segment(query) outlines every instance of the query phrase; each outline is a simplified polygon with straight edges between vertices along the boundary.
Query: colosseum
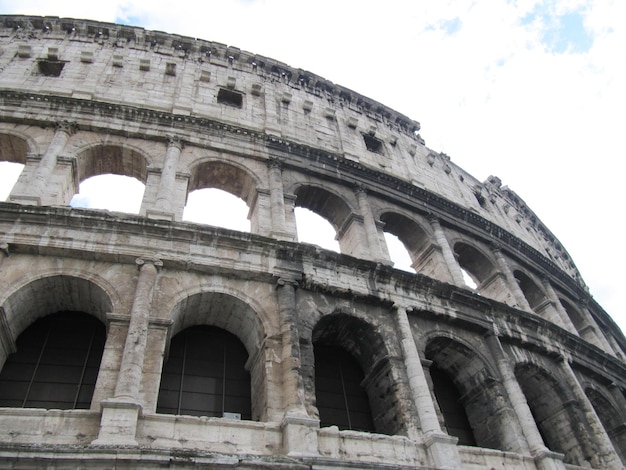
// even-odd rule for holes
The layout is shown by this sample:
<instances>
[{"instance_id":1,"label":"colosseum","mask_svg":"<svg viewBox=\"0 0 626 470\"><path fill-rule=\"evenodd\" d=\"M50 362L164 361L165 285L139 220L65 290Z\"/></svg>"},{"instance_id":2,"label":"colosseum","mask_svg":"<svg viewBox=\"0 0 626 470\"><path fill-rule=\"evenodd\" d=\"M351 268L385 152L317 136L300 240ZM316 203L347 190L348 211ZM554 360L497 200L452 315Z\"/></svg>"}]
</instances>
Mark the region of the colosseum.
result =
<instances>
[{"instance_id":1,"label":"colosseum","mask_svg":"<svg viewBox=\"0 0 626 470\"><path fill-rule=\"evenodd\" d=\"M0 160L24 165L0 213L0 468L110 468L469 469L619 469L626 463L626 339L602 307L593 300L567 251L517 194L492 176L482 183L423 142L417 122L377 102L309 72L223 44L122 25L52 17L1 16L0 21ZM146 185L140 211L134 214L69 206L82 181L100 174L129 175ZM243 199L249 208L249 233L182 220L189 193L213 187ZM298 241L295 209L304 207L329 221L336 233L340 253ZM393 268L384 233L396 236L408 250L415 273Z\"/></svg>"}]
</instances>

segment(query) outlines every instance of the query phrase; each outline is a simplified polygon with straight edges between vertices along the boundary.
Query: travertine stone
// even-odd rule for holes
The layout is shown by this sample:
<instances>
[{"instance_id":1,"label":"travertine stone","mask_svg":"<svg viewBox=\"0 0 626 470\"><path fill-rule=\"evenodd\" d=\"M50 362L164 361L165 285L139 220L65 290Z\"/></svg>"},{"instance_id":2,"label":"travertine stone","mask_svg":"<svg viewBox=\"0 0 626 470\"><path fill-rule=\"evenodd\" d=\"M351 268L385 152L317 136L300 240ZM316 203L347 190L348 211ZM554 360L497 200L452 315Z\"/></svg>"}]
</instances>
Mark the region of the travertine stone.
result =
<instances>
[{"instance_id":1,"label":"travertine stone","mask_svg":"<svg viewBox=\"0 0 626 470\"><path fill-rule=\"evenodd\" d=\"M626 339L604 310L593 300L568 253L519 196L492 175L483 183L457 166L449 156L426 147L417 122L373 100L306 71L223 44L120 25L53 17L0 16L0 160L25 165L7 201L0 203L0 379L28 329L44 316L66 311L92 315L107 328L101 363L84 372L96 383L88 409L0 408L0 468L115 468L249 468L534 469L622 468L626 459ZM174 337L193 326L218 328L232 334L242 347L239 366L230 366L251 389L241 408L251 419L237 419L235 405L191 415L165 414L160 401L162 373ZM67 207L82 181L107 173L131 176L146 185L139 214ZM189 192L214 187L240 197L249 207L250 233L181 221ZM343 379L316 378L316 348L321 345L344 349L363 374L353 386L366 395L355 411ZM336 233L340 254L297 241L297 207L308 208L328 220ZM407 249L416 274L392 269L384 232L397 236ZM338 424L347 400L349 410L369 414L368 432ZM184 376L199 386L191 392L208 397L217 380L200 376ZM321 399L324 385L338 397L332 408ZM465 285L462 269L478 282L475 289ZM440 395L440 384L455 396Z\"/></svg>"}]
</instances>

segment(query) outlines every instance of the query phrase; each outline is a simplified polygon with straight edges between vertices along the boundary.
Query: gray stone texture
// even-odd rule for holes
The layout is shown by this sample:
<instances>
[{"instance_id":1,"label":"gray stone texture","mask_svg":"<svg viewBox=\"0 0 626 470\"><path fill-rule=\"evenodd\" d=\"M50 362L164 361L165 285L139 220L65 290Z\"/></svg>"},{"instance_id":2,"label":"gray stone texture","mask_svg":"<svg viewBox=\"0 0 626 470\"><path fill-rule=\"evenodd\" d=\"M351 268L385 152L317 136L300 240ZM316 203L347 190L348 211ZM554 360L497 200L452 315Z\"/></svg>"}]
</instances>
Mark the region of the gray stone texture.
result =
<instances>
[{"instance_id":1,"label":"gray stone texture","mask_svg":"<svg viewBox=\"0 0 626 470\"><path fill-rule=\"evenodd\" d=\"M591 298L569 254L520 197L493 176L482 183L457 166L446 155L427 148L418 133L420 124L385 106L313 74L222 44L124 26L71 19L0 16L0 159L25 165L6 203L0 203L0 366L14 350L18 336L40 317L67 309L96 316L108 329L91 408L82 411L0 407L0 468L165 468L399 468L532 469L623 468L626 451L626 339L603 309ZM156 413L162 366L172 337L192 325L213 325L236 335L248 353L246 367L251 377L252 421ZM321 427L315 394L314 342L331 340L354 357L363 371L376 433L342 430L335 426ZM105 172L135 177L146 185L139 215L68 207L82 180ZM243 198L250 209L251 234L181 221L188 193L209 186ZM459 394L477 445L461 445L448 432L442 408L433 391L432 368L448 374ZM297 242L294 207L306 207L327 219L336 230L341 254ZM393 269L383 235L385 230L399 237L411 256L416 275ZM476 282L476 289L464 285L462 269Z\"/></svg>"}]
</instances>

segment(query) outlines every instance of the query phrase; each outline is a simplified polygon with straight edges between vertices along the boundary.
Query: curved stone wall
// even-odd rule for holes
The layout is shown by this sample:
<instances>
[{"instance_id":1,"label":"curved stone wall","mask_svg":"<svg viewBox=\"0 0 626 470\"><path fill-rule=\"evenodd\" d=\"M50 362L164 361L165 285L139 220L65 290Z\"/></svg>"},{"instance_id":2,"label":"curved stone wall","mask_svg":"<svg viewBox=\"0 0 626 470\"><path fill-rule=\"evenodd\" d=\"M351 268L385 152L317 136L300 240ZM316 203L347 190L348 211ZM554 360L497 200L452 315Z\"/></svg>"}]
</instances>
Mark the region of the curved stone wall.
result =
<instances>
[{"instance_id":1,"label":"curved stone wall","mask_svg":"<svg viewBox=\"0 0 626 470\"><path fill-rule=\"evenodd\" d=\"M438 152L428 149L418 134L419 124L383 105L308 72L221 44L118 25L68 19L0 16L0 159L25 165L6 203L0 203L0 363L11 364L22 334L40 318L61 311L81 311L107 324L107 336L89 410L0 407L0 445L9 466L21 459L41 465L68 465L87 458L98 468L119 460L142 467L207 465L354 468L566 468L621 468L626 454L626 340L612 320L590 296L566 250L519 197L493 177L481 183ZM248 354L252 420L160 413L162 371L172 337L200 324L234 333ZM354 359L365 376L360 383L371 409L371 432L320 425L320 377L316 377L316 347L339 347ZM133 176L146 185L139 215L68 207L82 180L105 173ZM181 221L188 193L200 188L219 188L240 197L249 207L251 234ZM327 219L336 231L341 254L298 243L294 208L305 207ZM417 275L393 269L383 232L397 236L407 248ZM465 285L464 272L476 283L475 289ZM445 389L455 389L456 398L444 397ZM453 424L460 412L468 424Z\"/></svg>"}]
</instances>

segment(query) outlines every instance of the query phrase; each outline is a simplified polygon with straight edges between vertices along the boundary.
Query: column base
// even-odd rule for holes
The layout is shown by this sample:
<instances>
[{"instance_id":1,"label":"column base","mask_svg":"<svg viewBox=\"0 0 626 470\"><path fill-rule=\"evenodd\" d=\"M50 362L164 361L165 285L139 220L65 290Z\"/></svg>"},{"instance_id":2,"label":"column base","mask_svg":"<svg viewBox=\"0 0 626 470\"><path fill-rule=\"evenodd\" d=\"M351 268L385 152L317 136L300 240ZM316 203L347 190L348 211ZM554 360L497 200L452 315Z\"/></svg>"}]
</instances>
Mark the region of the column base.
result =
<instances>
[{"instance_id":1,"label":"column base","mask_svg":"<svg viewBox=\"0 0 626 470\"><path fill-rule=\"evenodd\" d=\"M147 210L146 213L146 217L150 219L165 220L171 221L175 221L175 214L172 212L167 211L151 210Z\"/></svg>"},{"instance_id":2,"label":"column base","mask_svg":"<svg viewBox=\"0 0 626 470\"><path fill-rule=\"evenodd\" d=\"M457 446L458 438L441 433L431 433L426 435L424 442L430 456L434 468L445 470L457 470L463 469Z\"/></svg>"},{"instance_id":3,"label":"column base","mask_svg":"<svg viewBox=\"0 0 626 470\"><path fill-rule=\"evenodd\" d=\"M21 195L10 195L8 201L8 202L21 204L25 205L29 205L42 206L41 197L37 196Z\"/></svg>"},{"instance_id":4,"label":"column base","mask_svg":"<svg viewBox=\"0 0 626 470\"><path fill-rule=\"evenodd\" d=\"M138 446L136 438L137 421L142 412L142 408L141 404L129 399L114 398L109 400L105 400L101 402L101 406L102 412L99 435L91 444L97 446Z\"/></svg>"},{"instance_id":5,"label":"column base","mask_svg":"<svg viewBox=\"0 0 626 470\"><path fill-rule=\"evenodd\" d=\"M283 437L283 446L285 451L288 456L298 457L319 455L318 448L318 440L319 420L309 417L308 415L297 412L288 412L284 417L281 426Z\"/></svg>"},{"instance_id":6,"label":"column base","mask_svg":"<svg viewBox=\"0 0 626 470\"><path fill-rule=\"evenodd\" d=\"M545 448L545 449L539 451L534 455L534 459L538 469L541 470L565 470L564 459L564 454L558 453Z\"/></svg>"}]
</instances>

